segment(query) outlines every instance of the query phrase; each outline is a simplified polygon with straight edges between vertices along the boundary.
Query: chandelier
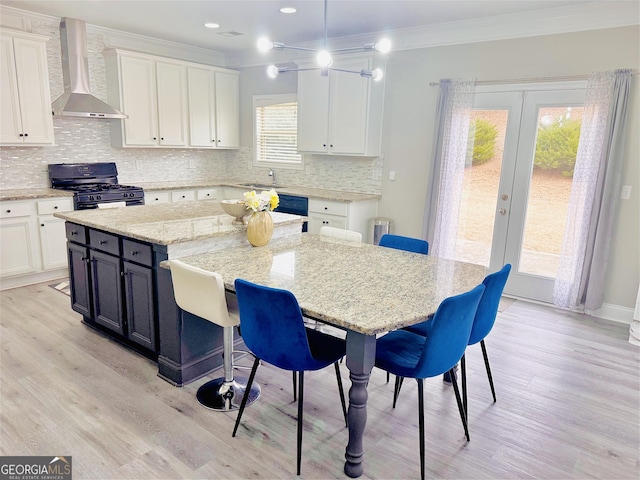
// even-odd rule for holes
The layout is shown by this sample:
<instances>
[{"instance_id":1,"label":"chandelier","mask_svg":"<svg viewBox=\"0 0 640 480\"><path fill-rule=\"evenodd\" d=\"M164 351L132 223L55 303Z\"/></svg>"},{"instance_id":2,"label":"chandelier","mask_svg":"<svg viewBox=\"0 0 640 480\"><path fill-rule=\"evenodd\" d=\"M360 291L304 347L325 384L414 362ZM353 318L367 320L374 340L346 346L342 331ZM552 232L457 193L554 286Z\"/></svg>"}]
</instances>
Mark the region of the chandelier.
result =
<instances>
[{"instance_id":1,"label":"chandelier","mask_svg":"<svg viewBox=\"0 0 640 480\"><path fill-rule=\"evenodd\" d=\"M327 76L329 71L337 71L357 74L365 78L370 78L377 82L383 78L383 71L379 68L372 70L363 70L357 71L332 67L333 59L333 55L340 54L358 52L373 52L388 53L391 48L391 42L386 38L374 43L366 44L362 46L342 48L331 50L327 50L327 0L324 0L324 48L319 50L311 48L293 46L287 45L281 42L274 42L266 37L262 37L258 40L257 45L258 50L265 53L271 50L281 50L288 49L315 52L317 66L306 68L279 67L275 65L269 65L267 68L267 75L271 78L276 78L279 74L296 71L320 70L322 76Z\"/></svg>"}]
</instances>

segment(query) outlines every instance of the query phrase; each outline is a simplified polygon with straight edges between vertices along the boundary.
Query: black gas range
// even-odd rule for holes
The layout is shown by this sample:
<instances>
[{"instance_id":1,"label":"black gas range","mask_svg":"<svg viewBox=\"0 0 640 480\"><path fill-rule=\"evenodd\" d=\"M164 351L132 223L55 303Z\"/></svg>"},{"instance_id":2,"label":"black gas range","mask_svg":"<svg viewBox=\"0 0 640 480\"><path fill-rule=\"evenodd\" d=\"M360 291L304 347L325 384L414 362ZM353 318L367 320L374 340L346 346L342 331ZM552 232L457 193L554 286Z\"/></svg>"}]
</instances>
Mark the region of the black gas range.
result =
<instances>
[{"instance_id":1,"label":"black gas range","mask_svg":"<svg viewBox=\"0 0 640 480\"><path fill-rule=\"evenodd\" d=\"M102 163L66 163L49 165L49 175L53 188L65 190L74 191L74 209L78 210L112 206L125 206L144 205L144 190L140 187L118 184L117 169L115 162L104 162Z\"/></svg>"}]
</instances>

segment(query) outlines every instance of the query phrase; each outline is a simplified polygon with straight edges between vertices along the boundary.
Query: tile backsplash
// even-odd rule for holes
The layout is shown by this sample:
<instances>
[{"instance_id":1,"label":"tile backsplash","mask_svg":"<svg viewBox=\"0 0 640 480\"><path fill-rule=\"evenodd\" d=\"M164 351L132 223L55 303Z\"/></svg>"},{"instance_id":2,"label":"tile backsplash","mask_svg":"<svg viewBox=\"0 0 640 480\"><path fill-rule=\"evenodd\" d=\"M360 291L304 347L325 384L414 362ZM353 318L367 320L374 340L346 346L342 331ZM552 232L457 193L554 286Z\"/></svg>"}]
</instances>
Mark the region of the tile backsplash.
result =
<instances>
[{"instance_id":1,"label":"tile backsplash","mask_svg":"<svg viewBox=\"0 0 640 480\"><path fill-rule=\"evenodd\" d=\"M268 168L254 167L252 147L244 147L238 150L154 149L141 149L117 148L111 146L111 128L119 128L116 120L55 117L53 121L56 146L42 147L0 147L0 189L39 188L50 186L47 167L50 163L81 162L101 162L112 161L117 164L120 182L130 184L165 181L192 181L210 180L215 181L230 178L264 182L269 181ZM372 158L327 157L311 155L304 158L304 170L277 169L278 183L293 185L377 194L381 194L382 178L382 158ZM47 49L52 100L58 97L63 91L58 22L31 21L31 32L48 36ZM91 92L106 102L106 76L102 53L105 47L102 35L87 32Z\"/></svg>"}]
</instances>

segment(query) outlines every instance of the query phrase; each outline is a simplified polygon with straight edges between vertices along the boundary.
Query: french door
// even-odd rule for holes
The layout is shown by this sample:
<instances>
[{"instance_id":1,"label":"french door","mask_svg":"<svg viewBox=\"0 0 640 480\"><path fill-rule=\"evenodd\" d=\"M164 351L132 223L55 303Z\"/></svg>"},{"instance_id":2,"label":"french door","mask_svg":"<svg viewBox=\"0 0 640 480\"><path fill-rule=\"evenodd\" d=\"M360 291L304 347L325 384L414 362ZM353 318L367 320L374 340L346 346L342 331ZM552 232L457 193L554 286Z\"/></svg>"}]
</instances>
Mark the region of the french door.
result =
<instances>
[{"instance_id":1,"label":"french door","mask_svg":"<svg viewBox=\"0 0 640 480\"><path fill-rule=\"evenodd\" d=\"M512 270L504 294L552 303L553 289L565 227L586 85L574 81L561 84L506 86L477 89L471 119L471 128L464 185L458 221L458 233L456 241L456 259L483 264L494 272L507 263L512 263Z\"/></svg>"}]
</instances>

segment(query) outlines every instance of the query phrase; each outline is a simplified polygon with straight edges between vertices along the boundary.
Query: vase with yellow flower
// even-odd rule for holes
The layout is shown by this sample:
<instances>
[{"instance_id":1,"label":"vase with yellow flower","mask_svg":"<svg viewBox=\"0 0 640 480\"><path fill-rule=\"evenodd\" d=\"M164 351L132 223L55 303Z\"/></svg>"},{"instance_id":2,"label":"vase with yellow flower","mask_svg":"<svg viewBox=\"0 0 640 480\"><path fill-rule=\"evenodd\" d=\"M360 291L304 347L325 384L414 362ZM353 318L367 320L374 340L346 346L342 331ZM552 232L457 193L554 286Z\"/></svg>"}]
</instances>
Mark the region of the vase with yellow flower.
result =
<instances>
[{"instance_id":1,"label":"vase with yellow flower","mask_svg":"<svg viewBox=\"0 0 640 480\"><path fill-rule=\"evenodd\" d=\"M250 244L256 247L267 245L273 234L273 221L270 212L277 208L279 201L278 193L273 189L267 191L263 191L258 195L256 191L244 192L244 198L246 207L253 212L247 224L247 238Z\"/></svg>"}]
</instances>

